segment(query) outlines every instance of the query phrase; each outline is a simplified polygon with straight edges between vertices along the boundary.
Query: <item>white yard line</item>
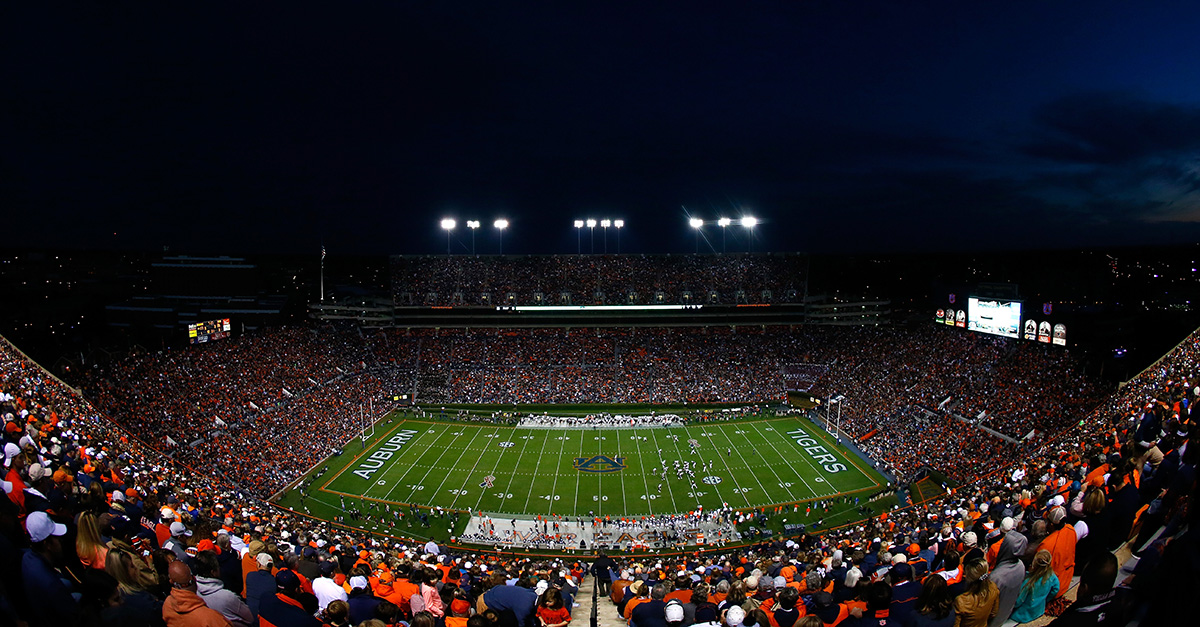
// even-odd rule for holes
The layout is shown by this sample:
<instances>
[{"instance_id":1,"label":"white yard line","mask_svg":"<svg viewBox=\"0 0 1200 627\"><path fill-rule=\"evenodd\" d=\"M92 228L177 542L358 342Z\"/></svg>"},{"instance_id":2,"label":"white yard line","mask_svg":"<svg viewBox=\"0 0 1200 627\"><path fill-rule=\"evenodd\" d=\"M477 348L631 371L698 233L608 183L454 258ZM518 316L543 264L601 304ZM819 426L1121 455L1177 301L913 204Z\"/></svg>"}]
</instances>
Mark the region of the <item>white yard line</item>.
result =
<instances>
[{"instance_id":1,"label":"white yard line","mask_svg":"<svg viewBox=\"0 0 1200 627\"><path fill-rule=\"evenodd\" d=\"M535 477L534 482L536 484L541 461L545 456L545 448L546 442L550 439L548 434L546 438L543 442L542 448L537 458L537 461L535 465L534 476ZM528 512L529 510L529 500L533 492L533 487L532 484L527 494L525 502L521 511Z\"/></svg>"},{"instance_id":2,"label":"white yard line","mask_svg":"<svg viewBox=\"0 0 1200 627\"><path fill-rule=\"evenodd\" d=\"M652 506L651 493L644 473L638 473L642 476L645 489L645 498L647 506L651 516L655 515L654 514ZM633 432L633 437L638 451L639 463L643 459L640 444L641 441L636 428Z\"/></svg>"},{"instance_id":3,"label":"white yard line","mask_svg":"<svg viewBox=\"0 0 1200 627\"><path fill-rule=\"evenodd\" d=\"M786 492L789 500L795 500L791 492L791 488L784 486L785 483L782 478L775 470L775 464L768 463L767 466L776 477L780 485ZM766 448L774 452L777 457L790 469L786 458L779 454L772 446L768 445ZM794 470L792 471L807 487L807 483L800 474ZM762 433L756 427L755 432L758 433ZM736 429L741 425L733 427ZM768 496L769 500L773 500Z\"/></svg>"},{"instance_id":4,"label":"white yard line","mask_svg":"<svg viewBox=\"0 0 1200 627\"><path fill-rule=\"evenodd\" d=\"M386 494L381 500L386 501L391 501L391 494L398 486L403 485L403 480L407 475L410 469L417 466L414 464L409 464L407 469L397 477L391 480L391 472L385 472L385 476L389 477L388 481L394 481L394 484L389 487ZM405 446L412 446L431 430L434 430L435 424L429 424L427 429L422 429L421 434L416 438L407 443ZM444 430L433 435L433 442L442 436L446 431ZM414 462L423 455L424 451L416 455ZM444 427L448 430L452 425ZM389 466L389 471L394 467L395 466ZM376 486L377 483L371 484Z\"/></svg>"},{"instance_id":5,"label":"white yard line","mask_svg":"<svg viewBox=\"0 0 1200 627\"><path fill-rule=\"evenodd\" d=\"M746 501L747 507L754 507L751 503L746 493L737 481L733 470L729 465L728 461L729 457L727 456L722 458L723 459L731 480L735 484L736 488ZM720 456L719 448L713 440L711 435L706 435L718 456ZM738 448L726 437L730 444L729 449ZM700 428L702 433L707 433L707 425ZM747 467L747 471L753 476L753 471ZM763 489L760 482L760 489Z\"/></svg>"},{"instance_id":6,"label":"white yard line","mask_svg":"<svg viewBox=\"0 0 1200 627\"><path fill-rule=\"evenodd\" d=\"M580 485L582 473L576 469L575 475L576 477L576 486L574 504L574 515L580 516L580 512L578 504L578 498L580 491ZM579 457L583 457L584 439L581 431L580 442L580 448Z\"/></svg>"},{"instance_id":7,"label":"white yard line","mask_svg":"<svg viewBox=\"0 0 1200 627\"><path fill-rule=\"evenodd\" d=\"M450 449L446 447L422 477L419 483L415 484L409 484L416 486L412 491L406 502L411 503L413 497L419 492L425 491L419 488L424 485L425 480L429 475L433 471L446 455ZM464 453L469 449L470 443L466 447L460 451L458 458L460 461ZM423 505L429 505L430 499L423 499ZM481 429L472 435L472 442L478 434ZM454 425L455 428L461 428L463 425Z\"/></svg>"},{"instance_id":8,"label":"white yard line","mask_svg":"<svg viewBox=\"0 0 1200 627\"><path fill-rule=\"evenodd\" d=\"M566 439L563 439L560 447L560 451L555 466L554 481L550 493L550 498L548 501L549 507L547 511L548 514L553 514L554 498L556 494L557 481L559 477L558 472L558 468L561 464L562 458L562 454L565 448ZM537 478L535 475L535 483Z\"/></svg>"},{"instance_id":9,"label":"white yard line","mask_svg":"<svg viewBox=\"0 0 1200 627\"><path fill-rule=\"evenodd\" d=\"M516 448L515 447L502 447L501 452L496 461L490 474L494 476L506 451L510 448ZM476 509L478 509L478 505L481 501L485 493L481 489L481 493L476 505ZM500 507L503 507L506 497L502 497ZM516 429L512 429L512 435L508 436L511 438L516 433ZM476 461L476 466L482 457L482 453ZM502 491L503 494L509 494L506 492ZM502 441L512 441L510 439ZM474 467L471 472L474 473ZM494 440L497 438L491 438ZM499 430L497 432L498 435Z\"/></svg>"},{"instance_id":10,"label":"white yard line","mask_svg":"<svg viewBox=\"0 0 1200 627\"><path fill-rule=\"evenodd\" d=\"M830 479L825 479L824 475L813 462L808 452L803 450L793 438L785 432L780 432L776 430L774 432L788 441L797 452L797 456L803 459L807 464L815 472L817 477L821 477L833 492L827 493L822 493L818 494L805 480L805 485L809 487L815 498L837 494L839 491ZM815 440L820 441L819 439L806 429L799 427ZM828 451L836 456L836 451ZM847 463L847 467L853 467L851 464Z\"/></svg>"},{"instance_id":11,"label":"white yard line","mask_svg":"<svg viewBox=\"0 0 1200 627\"><path fill-rule=\"evenodd\" d=\"M449 475L454 470L447 470L443 477L443 479L434 493L435 496L441 489ZM482 455L476 457L475 461L471 469L467 474L468 480L474 474L475 468L478 464L482 456ZM455 468L462 457L469 449L470 443L468 443L468 446L461 451L458 459L451 468ZM455 495L454 499L449 507L453 508L456 503L459 495ZM472 436L472 441L477 434L483 428L478 428L476 434Z\"/></svg>"},{"instance_id":12,"label":"white yard line","mask_svg":"<svg viewBox=\"0 0 1200 627\"><path fill-rule=\"evenodd\" d=\"M677 441L672 438L676 450L680 457L681 462L690 458L682 455ZM725 497L720 494L720 490L714 484L713 488L717 495L722 501L722 503L726 503ZM685 437L690 438L690 432L685 432ZM694 496L696 500L697 505L700 505L699 498ZM732 472L729 468L727 463L725 463L727 470L730 470L732 476ZM671 469L669 467L668 472L668 477ZM702 454L697 456L702 458ZM701 476L701 484L703 478ZM696 493L693 490L693 495ZM749 504L748 499L747 500L747 504ZM689 446L689 452L690 450L690 444ZM699 488L695 489L699 491ZM743 496L745 498L744 493Z\"/></svg>"},{"instance_id":13,"label":"white yard line","mask_svg":"<svg viewBox=\"0 0 1200 627\"><path fill-rule=\"evenodd\" d=\"M672 504L671 508L677 510L678 504L674 496L672 488L669 479L661 479L661 482L665 484L668 490ZM659 464L655 466L655 477L662 476L658 474L664 460L660 453L657 458ZM661 445L658 441L658 436L655 436L655 449L661 451ZM670 429L661 429L668 432L668 436L663 436L669 439ZM660 430L655 429L650 431L653 433ZM699 504L698 497L693 497L697 499L697 504ZM694 496L695 491L692 492Z\"/></svg>"}]
</instances>

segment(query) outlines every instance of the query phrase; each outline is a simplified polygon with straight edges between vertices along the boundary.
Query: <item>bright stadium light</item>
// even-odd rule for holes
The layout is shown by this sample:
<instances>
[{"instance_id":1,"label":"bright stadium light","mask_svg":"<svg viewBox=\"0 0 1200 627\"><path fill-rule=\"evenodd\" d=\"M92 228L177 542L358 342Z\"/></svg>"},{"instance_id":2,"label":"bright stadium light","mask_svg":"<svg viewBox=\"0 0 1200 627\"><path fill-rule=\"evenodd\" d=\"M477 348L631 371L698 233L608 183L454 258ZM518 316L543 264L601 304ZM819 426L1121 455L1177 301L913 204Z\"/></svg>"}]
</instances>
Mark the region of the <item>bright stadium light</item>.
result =
<instances>
[{"instance_id":1,"label":"bright stadium light","mask_svg":"<svg viewBox=\"0 0 1200 627\"><path fill-rule=\"evenodd\" d=\"M593 228L597 225L597 221L594 219L590 219L586 220L586 226L589 228Z\"/></svg>"},{"instance_id":2,"label":"bright stadium light","mask_svg":"<svg viewBox=\"0 0 1200 627\"><path fill-rule=\"evenodd\" d=\"M606 255L607 251L607 230L611 225L611 219L602 219L600 223L601 227L604 229L603 234L603 251Z\"/></svg>"},{"instance_id":3,"label":"bright stadium light","mask_svg":"<svg viewBox=\"0 0 1200 627\"><path fill-rule=\"evenodd\" d=\"M586 219L586 225L589 229L590 241L590 254L594 254L594 229L598 222L594 219Z\"/></svg>"},{"instance_id":4,"label":"bright stadium light","mask_svg":"<svg viewBox=\"0 0 1200 627\"><path fill-rule=\"evenodd\" d=\"M475 253L475 230L480 227L480 222L477 220L467 220L466 223L467 227L471 229L472 241L472 246L471 251L473 256Z\"/></svg>"},{"instance_id":5,"label":"bright stadium light","mask_svg":"<svg viewBox=\"0 0 1200 627\"><path fill-rule=\"evenodd\" d=\"M618 219L613 221L613 225L617 230L617 253L620 254L620 230L625 225L624 220Z\"/></svg>"},{"instance_id":6,"label":"bright stadium light","mask_svg":"<svg viewBox=\"0 0 1200 627\"><path fill-rule=\"evenodd\" d=\"M741 218L740 222L742 226L747 228L749 232L748 245L748 252L752 252L753 246L753 229L758 223L757 218L749 216Z\"/></svg>"},{"instance_id":7,"label":"bright stadium light","mask_svg":"<svg viewBox=\"0 0 1200 627\"><path fill-rule=\"evenodd\" d=\"M583 220L577 219L574 222L574 226L577 230L577 254L581 254L581 230L585 224Z\"/></svg>"},{"instance_id":8,"label":"bright stadium light","mask_svg":"<svg viewBox=\"0 0 1200 627\"><path fill-rule=\"evenodd\" d=\"M447 233L447 255L451 254L450 242L451 232L456 226L456 222L454 219L446 218L441 220L441 228L445 229Z\"/></svg>"},{"instance_id":9,"label":"bright stadium light","mask_svg":"<svg viewBox=\"0 0 1200 627\"><path fill-rule=\"evenodd\" d=\"M718 224L722 229L722 253L724 254L726 251L726 228L732 224L732 220L727 217L722 217L718 219Z\"/></svg>"},{"instance_id":10,"label":"bright stadium light","mask_svg":"<svg viewBox=\"0 0 1200 627\"><path fill-rule=\"evenodd\" d=\"M494 227L499 230L499 251L502 256L503 253L503 233L505 229L509 226L508 220L504 219L498 219L494 221Z\"/></svg>"},{"instance_id":11,"label":"bright stadium light","mask_svg":"<svg viewBox=\"0 0 1200 627\"><path fill-rule=\"evenodd\" d=\"M695 244L694 248L694 252L698 254L698 245L700 233L700 230L704 224L704 220L693 217L688 220L689 225L694 229L694 240Z\"/></svg>"}]
</instances>

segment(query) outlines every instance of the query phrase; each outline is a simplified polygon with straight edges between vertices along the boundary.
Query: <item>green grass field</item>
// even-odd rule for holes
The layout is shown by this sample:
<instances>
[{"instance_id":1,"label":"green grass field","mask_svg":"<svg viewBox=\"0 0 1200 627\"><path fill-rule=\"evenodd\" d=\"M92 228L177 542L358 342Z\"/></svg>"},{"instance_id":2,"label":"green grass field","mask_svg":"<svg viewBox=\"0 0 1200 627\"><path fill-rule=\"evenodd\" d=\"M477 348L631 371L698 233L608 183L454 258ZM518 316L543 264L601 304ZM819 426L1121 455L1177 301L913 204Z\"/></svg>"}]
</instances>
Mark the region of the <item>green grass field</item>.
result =
<instances>
[{"instance_id":1,"label":"green grass field","mask_svg":"<svg viewBox=\"0 0 1200 627\"><path fill-rule=\"evenodd\" d=\"M330 461L329 470L312 485L305 506L321 518L339 510L342 497L352 504L362 500L383 504L431 506L504 515L642 515L692 511L699 505L711 510L725 503L740 509L808 501L846 494L870 495L884 483L881 477L855 457L835 448L830 437L803 418L782 418L699 423L685 427L598 430L521 428L442 421L417 420L400 413L379 424L375 440L364 451L355 443L343 455ZM713 462L711 471L696 471L696 487L676 477L673 461ZM288 507L298 503L294 494L282 500ZM662 459L668 462L667 480L662 480ZM493 487L482 487L489 476Z\"/></svg>"}]
</instances>

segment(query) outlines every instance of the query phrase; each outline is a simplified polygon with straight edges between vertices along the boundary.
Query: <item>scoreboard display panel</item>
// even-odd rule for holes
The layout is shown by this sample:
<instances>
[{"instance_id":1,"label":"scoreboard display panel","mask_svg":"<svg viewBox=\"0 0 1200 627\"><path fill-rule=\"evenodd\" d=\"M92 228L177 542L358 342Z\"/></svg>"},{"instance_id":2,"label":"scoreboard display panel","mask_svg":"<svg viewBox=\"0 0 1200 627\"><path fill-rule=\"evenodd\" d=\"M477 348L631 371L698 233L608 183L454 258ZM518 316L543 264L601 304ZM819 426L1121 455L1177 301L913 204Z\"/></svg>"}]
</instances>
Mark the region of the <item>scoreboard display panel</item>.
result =
<instances>
[{"instance_id":1,"label":"scoreboard display panel","mask_svg":"<svg viewBox=\"0 0 1200 627\"><path fill-rule=\"evenodd\" d=\"M1018 301L1010 301L994 299L983 299L969 296L967 314L967 328L971 330L1013 338L1018 338L1020 329L1022 304Z\"/></svg>"},{"instance_id":2,"label":"scoreboard display panel","mask_svg":"<svg viewBox=\"0 0 1200 627\"><path fill-rule=\"evenodd\" d=\"M194 344L203 343L213 340L223 339L229 336L231 328L230 319L227 318L223 319L213 320L189 324L188 329L189 343Z\"/></svg>"}]
</instances>

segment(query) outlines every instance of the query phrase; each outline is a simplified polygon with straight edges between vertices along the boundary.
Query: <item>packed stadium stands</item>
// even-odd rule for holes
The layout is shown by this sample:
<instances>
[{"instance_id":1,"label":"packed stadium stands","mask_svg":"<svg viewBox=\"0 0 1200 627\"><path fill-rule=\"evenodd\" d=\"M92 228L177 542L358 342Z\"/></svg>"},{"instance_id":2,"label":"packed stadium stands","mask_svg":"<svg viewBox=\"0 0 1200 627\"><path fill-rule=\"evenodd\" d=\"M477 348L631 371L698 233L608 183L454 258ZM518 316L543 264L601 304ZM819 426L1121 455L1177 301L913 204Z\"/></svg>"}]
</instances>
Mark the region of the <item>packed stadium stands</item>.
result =
<instances>
[{"instance_id":1,"label":"packed stadium stands","mask_svg":"<svg viewBox=\"0 0 1200 627\"><path fill-rule=\"evenodd\" d=\"M946 330L875 331L860 337L834 331L742 333L735 335L644 334L648 356L667 347L689 357L727 350L769 361L773 346L790 360L832 365L822 385L850 399L862 393L862 413L842 417L856 431L871 425L871 416L888 418L866 442L898 468L949 464L955 456L973 460L954 470L964 482L945 496L847 526L701 554L599 557L587 577L613 596L632 623L659 620L675 625L760 625L871 624L929 624L995 624L1061 614L1060 624L1145 624L1183 624L1190 618L1186 595L1200 585L1195 559L1196 461L1192 408L1199 395L1200 333L1193 336L1111 396L1102 397L1061 352ZM550 607L563 595L568 613L588 569L574 561L496 554L367 534L281 510L256 497L305 467L283 461L309 447L333 445L353 423L355 399L391 393L391 386L418 381L426 351L457 355L452 364L502 361L458 337L390 332L375 336L325 329L275 331L193 351L138 355L112 366L88 384L97 407L6 344L0 349L0 414L4 414L6 473L0 530L0 615L8 624L51 625L102 624L365 624L462 625L474 611L490 608L502 625L529 625L540 601ZM1002 435L1039 430L1016 454L969 422L978 416ZM680 610L655 600L680 597ZM847 341L831 360L831 341ZM532 349L520 361L546 356Z\"/></svg>"},{"instance_id":2,"label":"packed stadium stands","mask_svg":"<svg viewBox=\"0 0 1200 627\"><path fill-rule=\"evenodd\" d=\"M805 257L800 254L772 254L688 255L560 255L520 256L395 256L391 259L393 294L397 306L502 305L539 305L666 304L679 305L751 303L798 303L804 296Z\"/></svg>"}]
</instances>

